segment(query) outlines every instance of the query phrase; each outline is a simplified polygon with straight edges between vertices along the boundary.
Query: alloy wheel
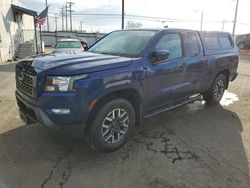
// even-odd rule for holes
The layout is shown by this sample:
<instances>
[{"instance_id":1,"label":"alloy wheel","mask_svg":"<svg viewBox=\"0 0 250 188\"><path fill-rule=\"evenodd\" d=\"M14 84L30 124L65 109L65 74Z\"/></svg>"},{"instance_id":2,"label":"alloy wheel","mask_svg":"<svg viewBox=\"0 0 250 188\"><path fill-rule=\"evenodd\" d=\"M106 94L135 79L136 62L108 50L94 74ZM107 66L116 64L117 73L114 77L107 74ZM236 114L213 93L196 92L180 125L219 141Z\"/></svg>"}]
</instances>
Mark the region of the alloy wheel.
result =
<instances>
[{"instance_id":1,"label":"alloy wheel","mask_svg":"<svg viewBox=\"0 0 250 188\"><path fill-rule=\"evenodd\" d=\"M106 143L113 144L118 142L126 135L128 131L129 121L129 116L126 110L125 110L121 108L116 108L109 112L105 118L102 124L101 133L102 137Z\"/></svg>"},{"instance_id":2,"label":"alloy wheel","mask_svg":"<svg viewBox=\"0 0 250 188\"><path fill-rule=\"evenodd\" d=\"M225 84L223 80L221 79L219 80L218 80L215 86L215 88L213 92L214 96L217 100L220 100L222 97L224 93L225 89Z\"/></svg>"}]
</instances>

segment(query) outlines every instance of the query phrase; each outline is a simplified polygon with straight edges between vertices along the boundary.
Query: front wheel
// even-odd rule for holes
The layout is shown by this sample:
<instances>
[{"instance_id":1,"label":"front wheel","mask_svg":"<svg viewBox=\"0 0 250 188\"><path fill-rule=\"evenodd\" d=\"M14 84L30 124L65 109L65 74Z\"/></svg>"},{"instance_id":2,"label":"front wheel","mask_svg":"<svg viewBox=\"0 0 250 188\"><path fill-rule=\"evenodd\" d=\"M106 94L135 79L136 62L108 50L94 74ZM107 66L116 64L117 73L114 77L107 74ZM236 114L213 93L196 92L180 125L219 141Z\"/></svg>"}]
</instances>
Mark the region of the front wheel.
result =
<instances>
[{"instance_id":1,"label":"front wheel","mask_svg":"<svg viewBox=\"0 0 250 188\"><path fill-rule=\"evenodd\" d=\"M96 114L92 122L89 127L89 131L87 132L88 142L96 149L102 152L112 152L117 150L122 147L125 143L133 128L135 124L135 111L131 103L124 99L113 99L104 105Z\"/></svg>"},{"instance_id":2,"label":"front wheel","mask_svg":"<svg viewBox=\"0 0 250 188\"><path fill-rule=\"evenodd\" d=\"M226 90L227 84L227 80L225 75L223 74L221 74L217 76L213 83L211 88L210 89L207 93L203 95L204 100L209 104L218 104L222 98L225 90Z\"/></svg>"}]
</instances>

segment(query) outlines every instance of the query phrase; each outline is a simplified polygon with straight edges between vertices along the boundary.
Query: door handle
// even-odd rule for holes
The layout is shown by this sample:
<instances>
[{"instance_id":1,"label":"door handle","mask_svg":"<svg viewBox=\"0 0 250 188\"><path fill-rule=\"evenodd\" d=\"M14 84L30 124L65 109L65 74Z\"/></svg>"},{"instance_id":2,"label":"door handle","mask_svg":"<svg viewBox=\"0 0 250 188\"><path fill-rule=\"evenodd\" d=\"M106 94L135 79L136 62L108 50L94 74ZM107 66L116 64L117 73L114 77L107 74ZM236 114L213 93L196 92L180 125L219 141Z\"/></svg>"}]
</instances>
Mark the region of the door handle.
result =
<instances>
[{"instance_id":1,"label":"door handle","mask_svg":"<svg viewBox=\"0 0 250 188\"><path fill-rule=\"evenodd\" d=\"M186 63L184 63L180 66L183 67L187 67L189 65Z\"/></svg>"}]
</instances>

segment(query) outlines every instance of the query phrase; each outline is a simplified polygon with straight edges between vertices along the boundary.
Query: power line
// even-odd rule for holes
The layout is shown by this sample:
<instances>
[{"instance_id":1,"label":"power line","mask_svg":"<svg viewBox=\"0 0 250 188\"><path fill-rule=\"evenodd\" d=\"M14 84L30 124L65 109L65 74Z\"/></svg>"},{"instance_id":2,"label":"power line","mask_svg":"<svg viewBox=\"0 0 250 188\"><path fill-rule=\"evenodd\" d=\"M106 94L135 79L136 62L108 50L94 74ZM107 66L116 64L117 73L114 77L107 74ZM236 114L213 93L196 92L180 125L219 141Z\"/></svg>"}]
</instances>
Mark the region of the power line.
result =
<instances>
[{"instance_id":1,"label":"power line","mask_svg":"<svg viewBox=\"0 0 250 188\"><path fill-rule=\"evenodd\" d=\"M108 14L100 13L86 13L76 12L71 15L77 15L92 16L121 16L121 14L110 14L106 13Z\"/></svg>"},{"instance_id":2,"label":"power line","mask_svg":"<svg viewBox=\"0 0 250 188\"><path fill-rule=\"evenodd\" d=\"M246 25L250 26L250 24L242 22L236 22L239 24Z\"/></svg>"},{"instance_id":3,"label":"power line","mask_svg":"<svg viewBox=\"0 0 250 188\"><path fill-rule=\"evenodd\" d=\"M195 19L179 19L167 17L161 17L149 16L141 15L125 14L124 17L125 18L139 20L153 21L160 22L166 21L177 22L198 22L201 20ZM91 13L73 12L72 10L71 16L78 17L85 16L101 16L102 18L109 19L107 18L114 19L118 19L122 16L121 14L113 13L106 13L108 14L100 13ZM229 21L223 20L220 21L216 20L205 20L206 23L216 23L221 24L222 22L227 23L233 23L233 21ZM237 24L250 25L250 24L241 22L237 22ZM71 22L72 24L72 21Z\"/></svg>"},{"instance_id":4,"label":"power line","mask_svg":"<svg viewBox=\"0 0 250 188\"><path fill-rule=\"evenodd\" d=\"M201 20L197 19L179 19L167 17L161 17L147 16L141 15L125 14L125 17L128 18L138 19L138 21L141 17L141 20L150 20L154 21L165 20L176 22L180 21L183 22L189 21L190 22L197 22ZM121 14L115 13L89 13L76 12L72 13L72 16L105 16L109 17L114 16L118 18L119 17L121 17ZM206 22L217 23L222 23L222 21L225 21L227 23L233 23L233 21L229 21L223 20L220 21L216 20L205 20ZM249 23L239 22L236 23L247 25L250 25ZM50 12L48 13L53 15L57 12Z\"/></svg>"}]
</instances>

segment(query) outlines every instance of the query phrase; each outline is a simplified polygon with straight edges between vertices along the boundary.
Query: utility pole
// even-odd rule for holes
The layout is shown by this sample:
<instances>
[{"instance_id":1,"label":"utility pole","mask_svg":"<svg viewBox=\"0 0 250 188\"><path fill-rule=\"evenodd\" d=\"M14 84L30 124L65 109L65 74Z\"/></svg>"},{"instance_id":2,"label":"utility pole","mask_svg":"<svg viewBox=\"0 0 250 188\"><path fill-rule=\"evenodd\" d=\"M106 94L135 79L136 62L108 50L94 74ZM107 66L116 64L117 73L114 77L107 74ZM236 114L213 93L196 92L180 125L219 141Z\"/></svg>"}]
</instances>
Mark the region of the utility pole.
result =
<instances>
[{"instance_id":1,"label":"utility pole","mask_svg":"<svg viewBox=\"0 0 250 188\"><path fill-rule=\"evenodd\" d=\"M68 8L66 3L65 7L65 11L66 15L65 13L66 19L66 32L68 29L68 19L67 12L68 12L67 8Z\"/></svg>"},{"instance_id":2,"label":"utility pole","mask_svg":"<svg viewBox=\"0 0 250 188\"><path fill-rule=\"evenodd\" d=\"M58 26L57 23L58 17L57 16L57 12L55 15L55 30L56 32L58 27L56 26Z\"/></svg>"},{"instance_id":3,"label":"utility pole","mask_svg":"<svg viewBox=\"0 0 250 188\"><path fill-rule=\"evenodd\" d=\"M224 31L224 27L226 22L224 19L222 22L222 33Z\"/></svg>"},{"instance_id":4,"label":"utility pole","mask_svg":"<svg viewBox=\"0 0 250 188\"><path fill-rule=\"evenodd\" d=\"M47 14L47 31L49 31L49 18ZM46 7L46 9L48 5L47 0L45 0Z\"/></svg>"},{"instance_id":5,"label":"utility pole","mask_svg":"<svg viewBox=\"0 0 250 188\"><path fill-rule=\"evenodd\" d=\"M238 8L239 0L237 0L236 4L235 13L233 27L232 35L234 38L236 25L237 20Z\"/></svg>"},{"instance_id":6,"label":"utility pole","mask_svg":"<svg viewBox=\"0 0 250 188\"><path fill-rule=\"evenodd\" d=\"M64 5L61 9L61 13L62 23L62 31L64 31Z\"/></svg>"},{"instance_id":7,"label":"utility pole","mask_svg":"<svg viewBox=\"0 0 250 188\"><path fill-rule=\"evenodd\" d=\"M122 0L122 23L121 28L124 29L124 13L125 15L124 10L124 0Z\"/></svg>"},{"instance_id":8,"label":"utility pole","mask_svg":"<svg viewBox=\"0 0 250 188\"><path fill-rule=\"evenodd\" d=\"M81 34L83 30L81 29L83 29L82 24L83 26L83 21L80 21L80 28Z\"/></svg>"},{"instance_id":9,"label":"utility pole","mask_svg":"<svg viewBox=\"0 0 250 188\"><path fill-rule=\"evenodd\" d=\"M70 18L70 30L72 33L72 11L73 13L72 9L72 5L74 5L74 3L72 2L65 2L69 4L69 8Z\"/></svg>"}]
</instances>

